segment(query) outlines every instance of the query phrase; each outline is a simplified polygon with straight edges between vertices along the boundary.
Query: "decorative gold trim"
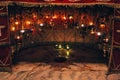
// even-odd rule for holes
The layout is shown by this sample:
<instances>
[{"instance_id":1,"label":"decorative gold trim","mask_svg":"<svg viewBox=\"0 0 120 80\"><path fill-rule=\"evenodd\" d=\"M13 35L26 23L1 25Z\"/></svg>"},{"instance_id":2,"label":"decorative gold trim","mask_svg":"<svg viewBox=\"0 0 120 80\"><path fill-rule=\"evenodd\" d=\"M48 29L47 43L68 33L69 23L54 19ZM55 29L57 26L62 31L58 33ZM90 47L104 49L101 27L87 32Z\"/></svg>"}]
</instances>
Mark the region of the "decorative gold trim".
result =
<instances>
[{"instance_id":1,"label":"decorative gold trim","mask_svg":"<svg viewBox=\"0 0 120 80\"><path fill-rule=\"evenodd\" d=\"M6 6L15 4L25 6L31 7L32 6L49 6L53 5L54 7L54 5L61 6L59 5L66 6L72 6L79 7L86 6L99 5L103 5L113 7L115 6L116 7L120 6L120 4L115 5L117 4L115 3L99 2L89 3L56 3L52 2L54 3L50 2L51 3L47 2L43 2L39 3L35 2L29 2L15 1L2 1L1 3L0 1L0 6Z\"/></svg>"},{"instance_id":2,"label":"decorative gold trim","mask_svg":"<svg viewBox=\"0 0 120 80\"><path fill-rule=\"evenodd\" d=\"M114 48L116 48L120 49L120 46L116 45L114 45Z\"/></svg>"},{"instance_id":3,"label":"decorative gold trim","mask_svg":"<svg viewBox=\"0 0 120 80\"><path fill-rule=\"evenodd\" d=\"M8 12L2 12L1 11L0 16L3 16L8 15Z\"/></svg>"},{"instance_id":4,"label":"decorative gold trim","mask_svg":"<svg viewBox=\"0 0 120 80\"><path fill-rule=\"evenodd\" d=\"M113 70L120 70L120 64L116 65L114 62L114 58L112 59L113 67L110 68Z\"/></svg>"},{"instance_id":5,"label":"decorative gold trim","mask_svg":"<svg viewBox=\"0 0 120 80\"><path fill-rule=\"evenodd\" d=\"M7 1L0 1L0 6L8 6L9 2Z\"/></svg>"},{"instance_id":6,"label":"decorative gold trim","mask_svg":"<svg viewBox=\"0 0 120 80\"><path fill-rule=\"evenodd\" d=\"M0 10L2 10L6 7L4 5L1 9L0 7Z\"/></svg>"},{"instance_id":7,"label":"decorative gold trim","mask_svg":"<svg viewBox=\"0 0 120 80\"><path fill-rule=\"evenodd\" d=\"M120 14L120 11L119 10L115 10L118 11L116 12Z\"/></svg>"},{"instance_id":8,"label":"decorative gold trim","mask_svg":"<svg viewBox=\"0 0 120 80\"><path fill-rule=\"evenodd\" d=\"M0 60L0 62L3 66L6 65L8 64L6 64L10 56L9 53L8 55L5 59L5 61Z\"/></svg>"},{"instance_id":9,"label":"decorative gold trim","mask_svg":"<svg viewBox=\"0 0 120 80\"><path fill-rule=\"evenodd\" d=\"M120 42L118 42L114 40L114 43L118 45L120 45Z\"/></svg>"},{"instance_id":10,"label":"decorative gold trim","mask_svg":"<svg viewBox=\"0 0 120 80\"><path fill-rule=\"evenodd\" d=\"M0 46L8 45L10 43L8 42L0 42Z\"/></svg>"},{"instance_id":11,"label":"decorative gold trim","mask_svg":"<svg viewBox=\"0 0 120 80\"><path fill-rule=\"evenodd\" d=\"M4 41L8 39L8 37L2 39L0 39L0 42Z\"/></svg>"},{"instance_id":12,"label":"decorative gold trim","mask_svg":"<svg viewBox=\"0 0 120 80\"><path fill-rule=\"evenodd\" d=\"M86 6L99 5L104 5L114 7L114 3L104 3L100 2L92 3L44 3L46 2L42 3L38 3L34 2L36 3L28 2L14 2L18 5L27 6L39 6L37 5L42 6L51 6L51 5L55 6L53 5L62 6L60 5L65 6L72 6L79 7Z\"/></svg>"},{"instance_id":13,"label":"decorative gold trim","mask_svg":"<svg viewBox=\"0 0 120 80\"><path fill-rule=\"evenodd\" d=\"M120 8L120 4L115 3L114 7L116 8Z\"/></svg>"},{"instance_id":14,"label":"decorative gold trim","mask_svg":"<svg viewBox=\"0 0 120 80\"><path fill-rule=\"evenodd\" d=\"M114 19L120 19L120 16L114 16Z\"/></svg>"}]
</instances>

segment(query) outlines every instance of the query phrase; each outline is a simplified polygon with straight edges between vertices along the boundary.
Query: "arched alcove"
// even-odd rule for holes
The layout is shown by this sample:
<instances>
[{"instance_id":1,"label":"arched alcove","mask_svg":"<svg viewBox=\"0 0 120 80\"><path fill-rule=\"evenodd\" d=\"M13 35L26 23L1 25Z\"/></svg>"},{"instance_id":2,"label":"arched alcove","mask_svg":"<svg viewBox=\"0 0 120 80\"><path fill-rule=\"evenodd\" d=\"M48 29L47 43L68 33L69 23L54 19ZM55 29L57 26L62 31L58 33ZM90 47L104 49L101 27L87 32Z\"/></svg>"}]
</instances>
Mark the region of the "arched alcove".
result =
<instances>
[{"instance_id":1,"label":"arched alcove","mask_svg":"<svg viewBox=\"0 0 120 80\"><path fill-rule=\"evenodd\" d=\"M30 6L28 7L20 5L10 5L8 8L9 15L9 19L11 38L11 42L13 50L13 54L16 58L16 55L20 58L19 56L21 56L21 60L26 60L30 57L31 57L30 61L34 61L36 57L33 55L40 53L39 58L41 61L48 58L48 61L53 61L54 59L57 60L56 57L60 59L64 57L66 59L70 58L70 60L74 58L73 62L74 61L83 61L87 62L91 61L96 62L104 62L104 63L108 62L111 47L112 29L112 21L114 14L114 8L109 6L101 5L93 5L89 6L87 5L80 7L82 6L78 6L58 5L51 5L45 6L43 5L39 7L37 6ZM36 47L34 46L38 47L39 46L38 50L31 50L29 49L33 49L30 47ZM29 51L27 52L24 51L20 52L20 50L30 50L30 54ZM33 60L32 56L34 56L34 60ZM35 53L35 54L32 53L36 52ZM43 49L43 54L42 52ZM25 54L26 56L23 55Z\"/></svg>"}]
</instances>

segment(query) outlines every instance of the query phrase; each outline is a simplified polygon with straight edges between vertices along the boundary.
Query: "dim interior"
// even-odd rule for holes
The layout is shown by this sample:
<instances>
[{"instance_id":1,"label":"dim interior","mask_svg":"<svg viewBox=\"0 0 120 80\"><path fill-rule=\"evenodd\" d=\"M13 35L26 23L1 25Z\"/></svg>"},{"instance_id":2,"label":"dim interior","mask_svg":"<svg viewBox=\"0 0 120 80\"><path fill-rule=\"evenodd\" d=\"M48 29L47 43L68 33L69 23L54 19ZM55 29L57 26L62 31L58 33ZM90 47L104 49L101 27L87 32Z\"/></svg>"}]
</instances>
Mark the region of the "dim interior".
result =
<instances>
[{"instance_id":1,"label":"dim interior","mask_svg":"<svg viewBox=\"0 0 120 80\"><path fill-rule=\"evenodd\" d=\"M104 63L108 63L111 48L112 32L112 27L113 22L112 20L114 15L114 11L113 7L101 5L96 5L86 6L88 5L82 6L78 6L58 5L52 5L32 6L30 7L18 5L11 5L8 7L9 17L10 32L11 46L12 50L13 62L18 62L22 61L29 62L64 62L68 61L73 62L81 62Z\"/></svg>"}]
</instances>

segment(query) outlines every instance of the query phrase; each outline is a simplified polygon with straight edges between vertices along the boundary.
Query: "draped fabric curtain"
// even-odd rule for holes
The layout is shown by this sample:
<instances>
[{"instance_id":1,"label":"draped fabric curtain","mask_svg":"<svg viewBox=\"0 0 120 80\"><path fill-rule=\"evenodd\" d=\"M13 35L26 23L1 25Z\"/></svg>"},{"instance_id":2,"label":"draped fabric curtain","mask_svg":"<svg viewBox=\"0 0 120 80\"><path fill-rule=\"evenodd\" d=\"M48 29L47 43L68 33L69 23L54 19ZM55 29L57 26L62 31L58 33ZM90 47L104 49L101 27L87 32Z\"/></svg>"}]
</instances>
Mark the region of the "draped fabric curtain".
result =
<instances>
[{"instance_id":1,"label":"draped fabric curtain","mask_svg":"<svg viewBox=\"0 0 120 80\"><path fill-rule=\"evenodd\" d=\"M0 67L10 67L11 65L11 57L10 59L11 56L10 51L10 47L8 46L0 46Z\"/></svg>"},{"instance_id":2,"label":"draped fabric curtain","mask_svg":"<svg viewBox=\"0 0 120 80\"><path fill-rule=\"evenodd\" d=\"M113 41L114 45L120 46L120 20L115 20L114 25L115 23L114 28L114 36L113 34L114 40Z\"/></svg>"},{"instance_id":3,"label":"draped fabric curtain","mask_svg":"<svg viewBox=\"0 0 120 80\"><path fill-rule=\"evenodd\" d=\"M110 67L110 70L119 71L120 69L120 57L119 59L120 53L120 49L118 48L114 48L112 52L113 54L112 55L112 59Z\"/></svg>"},{"instance_id":4,"label":"draped fabric curtain","mask_svg":"<svg viewBox=\"0 0 120 80\"><path fill-rule=\"evenodd\" d=\"M9 41L9 37L8 24L8 17L7 13L8 15L7 8L4 6L0 6L0 67L4 66L7 67L5 66L10 66L11 63L10 58L10 54L11 56L10 52Z\"/></svg>"},{"instance_id":5,"label":"draped fabric curtain","mask_svg":"<svg viewBox=\"0 0 120 80\"><path fill-rule=\"evenodd\" d=\"M0 42L7 41L8 41L8 29L7 20L7 16L0 16L0 31L1 29L0 34Z\"/></svg>"},{"instance_id":6,"label":"draped fabric curtain","mask_svg":"<svg viewBox=\"0 0 120 80\"><path fill-rule=\"evenodd\" d=\"M120 70L120 57L119 59L120 53L120 18L119 20L115 20L114 23L114 29L113 34L114 32L113 37L113 48L112 53L113 57L112 55L111 67L111 70ZM119 9L119 11L120 11L120 10ZM120 14L119 15L120 17Z\"/></svg>"},{"instance_id":7,"label":"draped fabric curtain","mask_svg":"<svg viewBox=\"0 0 120 80\"><path fill-rule=\"evenodd\" d=\"M118 8L119 9L115 9L115 17L114 24L113 37L113 47L112 52L111 61L110 70L120 70L120 57L119 59L120 53L120 9Z\"/></svg>"}]
</instances>

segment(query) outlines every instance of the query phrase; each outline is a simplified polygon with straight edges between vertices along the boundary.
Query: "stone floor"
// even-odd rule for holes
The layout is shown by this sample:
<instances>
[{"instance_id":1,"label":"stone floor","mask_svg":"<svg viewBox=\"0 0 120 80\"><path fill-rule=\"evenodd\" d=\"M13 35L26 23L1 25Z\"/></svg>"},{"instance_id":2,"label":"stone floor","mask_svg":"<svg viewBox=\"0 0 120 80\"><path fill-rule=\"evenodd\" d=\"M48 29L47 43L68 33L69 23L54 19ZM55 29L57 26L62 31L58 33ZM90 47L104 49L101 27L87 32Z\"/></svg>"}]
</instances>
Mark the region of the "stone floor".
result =
<instances>
[{"instance_id":1,"label":"stone floor","mask_svg":"<svg viewBox=\"0 0 120 80\"><path fill-rule=\"evenodd\" d=\"M108 68L106 64L106 60L103 56L103 54L99 51L94 49L88 48L85 47L85 48L78 46L70 50L69 50L71 55L73 55L67 61L60 63L55 62L54 60L58 54L56 54L62 50L57 50L53 47L49 46L41 46L43 47L38 47L26 49L19 53L15 55L13 61L17 62L17 64L14 64L12 67L12 73L4 72L0 72L0 80L120 80L120 73L118 74L109 74L108 76Z\"/></svg>"},{"instance_id":2,"label":"stone floor","mask_svg":"<svg viewBox=\"0 0 120 80\"><path fill-rule=\"evenodd\" d=\"M37 63L29 63L21 62L16 65L12 66L12 73L4 72L0 72L0 80L120 80L120 73L116 74L110 74L108 75L107 69L107 65L106 65L102 63L100 64L96 63L74 63L70 64L64 63L48 63L50 64L35 62Z\"/></svg>"}]
</instances>

